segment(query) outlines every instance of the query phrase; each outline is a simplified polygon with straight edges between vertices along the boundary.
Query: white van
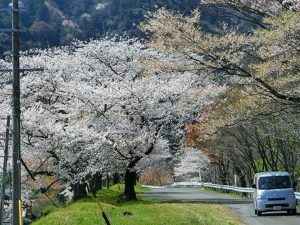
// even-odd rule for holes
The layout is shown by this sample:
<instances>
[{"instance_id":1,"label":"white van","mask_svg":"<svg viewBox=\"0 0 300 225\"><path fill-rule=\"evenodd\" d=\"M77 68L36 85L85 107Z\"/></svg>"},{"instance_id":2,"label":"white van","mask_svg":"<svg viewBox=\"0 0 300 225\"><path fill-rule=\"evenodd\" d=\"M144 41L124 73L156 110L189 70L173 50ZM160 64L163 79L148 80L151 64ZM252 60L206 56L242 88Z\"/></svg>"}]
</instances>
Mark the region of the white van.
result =
<instances>
[{"instance_id":1,"label":"white van","mask_svg":"<svg viewBox=\"0 0 300 225\"><path fill-rule=\"evenodd\" d=\"M253 190L253 196L255 212L259 217L262 212L275 211L287 211L287 213L292 215L296 214L296 200L294 192L294 188L296 184L292 184L291 178L288 172L263 172L261 173L257 173L254 178L254 182L252 186Z\"/></svg>"}]
</instances>

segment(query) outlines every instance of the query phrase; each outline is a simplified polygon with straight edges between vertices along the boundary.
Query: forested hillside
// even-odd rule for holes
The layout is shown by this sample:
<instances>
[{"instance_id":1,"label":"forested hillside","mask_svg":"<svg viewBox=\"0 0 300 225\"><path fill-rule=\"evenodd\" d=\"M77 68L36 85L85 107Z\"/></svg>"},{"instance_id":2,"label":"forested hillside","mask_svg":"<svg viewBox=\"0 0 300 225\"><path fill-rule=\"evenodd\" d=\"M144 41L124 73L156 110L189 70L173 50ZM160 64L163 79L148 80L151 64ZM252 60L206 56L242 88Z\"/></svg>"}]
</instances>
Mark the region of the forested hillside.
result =
<instances>
[{"instance_id":1,"label":"forested hillside","mask_svg":"<svg viewBox=\"0 0 300 225\"><path fill-rule=\"evenodd\" d=\"M187 13L196 8L199 4L199 0L169 0L165 1L161 0L33 0L22 0L24 8L21 14L21 23L23 28L28 28L28 32L22 33L22 44L24 49L35 47L44 47L58 45L66 45L71 42L74 38L83 40L105 36L112 36L116 34L121 36L138 37L144 37L138 28L139 22L145 19L146 12L153 11L157 8L164 7ZM10 49L10 33L0 33L0 53ZM11 16L7 13L1 13L0 18L0 28L11 28ZM11 0L0 0L0 8L8 8Z\"/></svg>"},{"instance_id":2,"label":"forested hillside","mask_svg":"<svg viewBox=\"0 0 300 225\"><path fill-rule=\"evenodd\" d=\"M204 21L202 29L213 31L217 31L223 21L233 24L239 24L241 27L241 21L231 20L227 17L220 16L218 11L213 7L202 5L200 7L200 0L33 0L22 0L20 4L22 9L21 16L21 26L28 30L21 35L22 41L22 49L25 50L31 48L43 48L51 46L67 45L71 43L74 39L85 40L107 36L111 37L114 36L146 38L146 35L139 28L140 22L145 20L147 16L151 15L158 9L163 7L180 13L184 15L188 15L197 8L200 8L202 15L200 20ZM0 55L10 49L11 38L9 33L0 33ZM11 16L7 13L2 12L0 15L0 28L11 28ZM10 0L0 0L0 9L6 9L9 7Z\"/></svg>"}]
</instances>

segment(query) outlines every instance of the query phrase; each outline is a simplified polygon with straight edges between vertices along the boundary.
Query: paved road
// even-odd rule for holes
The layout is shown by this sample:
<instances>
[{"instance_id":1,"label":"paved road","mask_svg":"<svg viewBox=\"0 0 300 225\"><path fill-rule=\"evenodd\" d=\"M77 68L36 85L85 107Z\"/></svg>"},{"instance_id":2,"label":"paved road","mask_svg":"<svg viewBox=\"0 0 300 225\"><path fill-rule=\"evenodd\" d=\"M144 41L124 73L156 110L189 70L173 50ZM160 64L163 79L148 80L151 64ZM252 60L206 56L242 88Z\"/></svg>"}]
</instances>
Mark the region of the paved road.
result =
<instances>
[{"instance_id":1,"label":"paved road","mask_svg":"<svg viewBox=\"0 0 300 225\"><path fill-rule=\"evenodd\" d=\"M276 213L266 213L259 217L254 214L253 204L251 199L241 199L230 196L224 194L212 192L207 192L199 189L187 188L159 188L155 189L151 189L151 191L142 195L143 198L155 200L170 201L196 202L203 203L214 203L227 205L231 209L240 217L241 217L245 224L250 225L300 225L300 213L292 216L288 215L284 212Z\"/></svg>"}]
</instances>

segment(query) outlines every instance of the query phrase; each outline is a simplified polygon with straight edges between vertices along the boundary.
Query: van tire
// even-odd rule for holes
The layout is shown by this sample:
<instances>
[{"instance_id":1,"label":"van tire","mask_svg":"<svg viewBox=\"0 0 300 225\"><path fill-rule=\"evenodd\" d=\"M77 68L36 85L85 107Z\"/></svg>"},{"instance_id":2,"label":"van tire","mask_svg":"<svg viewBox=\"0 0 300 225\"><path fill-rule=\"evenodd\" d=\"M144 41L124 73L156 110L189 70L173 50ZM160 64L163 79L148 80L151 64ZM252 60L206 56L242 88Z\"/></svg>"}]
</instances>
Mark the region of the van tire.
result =
<instances>
[{"instance_id":1,"label":"van tire","mask_svg":"<svg viewBox=\"0 0 300 225\"><path fill-rule=\"evenodd\" d=\"M290 215L296 215L297 212L296 209L291 209L286 212Z\"/></svg>"},{"instance_id":2,"label":"van tire","mask_svg":"<svg viewBox=\"0 0 300 225\"><path fill-rule=\"evenodd\" d=\"M261 216L262 214L262 212L257 210L257 216Z\"/></svg>"},{"instance_id":3,"label":"van tire","mask_svg":"<svg viewBox=\"0 0 300 225\"><path fill-rule=\"evenodd\" d=\"M255 208L254 212L256 216L257 214L257 210Z\"/></svg>"}]
</instances>

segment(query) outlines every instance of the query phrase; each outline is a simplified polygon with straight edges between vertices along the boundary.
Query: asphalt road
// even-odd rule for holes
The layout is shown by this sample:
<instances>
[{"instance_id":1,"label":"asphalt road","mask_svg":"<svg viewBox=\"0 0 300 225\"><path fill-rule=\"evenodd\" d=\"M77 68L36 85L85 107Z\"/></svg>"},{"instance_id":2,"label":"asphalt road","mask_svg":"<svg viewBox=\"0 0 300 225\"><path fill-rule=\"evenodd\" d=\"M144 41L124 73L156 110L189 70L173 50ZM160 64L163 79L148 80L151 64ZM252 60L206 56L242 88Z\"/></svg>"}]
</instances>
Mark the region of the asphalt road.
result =
<instances>
[{"instance_id":1,"label":"asphalt road","mask_svg":"<svg viewBox=\"0 0 300 225\"><path fill-rule=\"evenodd\" d=\"M214 192L208 192L203 190L191 188L154 188L149 192L142 195L143 198L148 199L166 201L174 201L207 203L222 204L226 205L248 225L300 225L300 214L298 211L297 215L289 215L285 212L272 212L263 214L259 217L254 214L254 210L253 203L251 199L240 199L236 197Z\"/></svg>"}]
</instances>

